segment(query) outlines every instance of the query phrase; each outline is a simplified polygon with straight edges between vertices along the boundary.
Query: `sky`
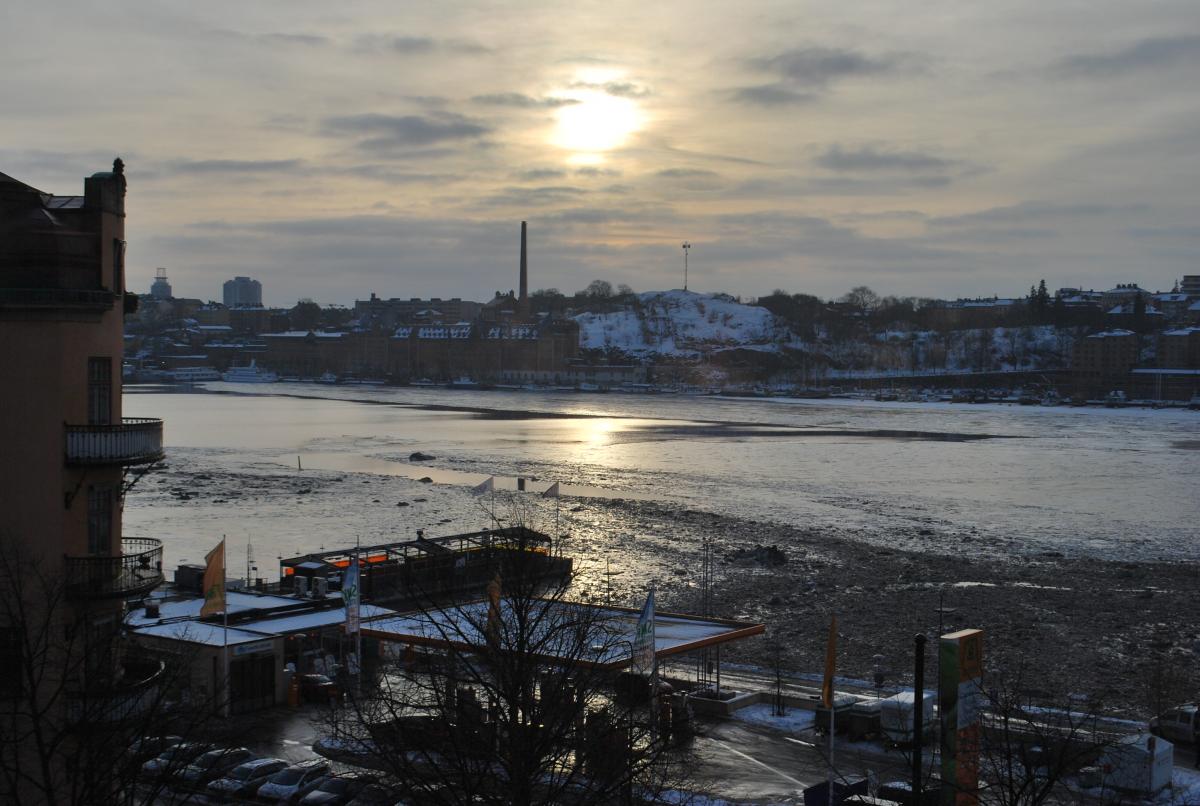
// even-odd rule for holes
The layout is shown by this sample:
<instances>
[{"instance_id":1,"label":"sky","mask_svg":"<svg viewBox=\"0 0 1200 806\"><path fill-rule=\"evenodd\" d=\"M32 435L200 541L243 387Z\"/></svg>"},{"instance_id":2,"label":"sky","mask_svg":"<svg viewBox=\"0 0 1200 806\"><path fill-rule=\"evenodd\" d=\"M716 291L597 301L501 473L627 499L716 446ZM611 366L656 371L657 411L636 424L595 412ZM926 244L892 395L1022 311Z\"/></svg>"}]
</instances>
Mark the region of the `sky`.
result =
<instances>
[{"instance_id":1,"label":"sky","mask_svg":"<svg viewBox=\"0 0 1200 806\"><path fill-rule=\"evenodd\" d=\"M0 171L55 195L81 194L83 176L126 161L128 273L131 290L147 292L156 267L166 267L175 295L220 300L222 282L238 274L260 279L268 305L290 305L301 298L343 305L368 296L487 298L516 286L520 220L529 221L530 287L575 292L596 278L646 291L683 287L684 242L688 242L688 288L752 298L779 289L833 298L863 283L885 295L950 297L1024 294L1033 283L1103 289L1124 281L1167 291L1181 275L1200 273L1200 5L1184 1L1079 0L780 2L343 2L179 0L16 2L0 5Z\"/></svg>"}]
</instances>

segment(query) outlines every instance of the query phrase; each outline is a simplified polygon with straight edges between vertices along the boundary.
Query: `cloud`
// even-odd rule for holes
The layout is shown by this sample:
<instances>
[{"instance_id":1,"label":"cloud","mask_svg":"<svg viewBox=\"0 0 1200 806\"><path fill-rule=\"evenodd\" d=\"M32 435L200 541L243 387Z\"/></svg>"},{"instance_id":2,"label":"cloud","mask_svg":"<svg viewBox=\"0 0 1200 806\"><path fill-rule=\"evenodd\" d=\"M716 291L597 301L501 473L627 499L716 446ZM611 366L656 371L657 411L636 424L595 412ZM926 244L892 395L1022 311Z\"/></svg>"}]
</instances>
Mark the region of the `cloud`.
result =
<instances>
[{"instance_id":1,"label":"cloud","mask_svg":"<svg viewBox=\"0 0 1200 806\"><path fill-rule=\"evenodd\" d=\"M1181 66L1200 66L1200 34L1169 37L1147 38L1126 47L1105 53L1079 54L1062 59L1054 67L1054 72L1071 77L1103 77L1146 70L1166 69Z\"/></svg>"},{"instance_id":2,"label":"cloud","mask_svg":"<svg viewBox=\"0 0 1200 806\"><path fill-rule=\"evenodd\" d=\"M583 189L569 186L542 186L533 188L513 187L504 188L499 192L483 198L480 203L484 207L505 206L523 207L528 206L542 206L561 203L571 200L589 192Z\"/></svg>"},{"instance_id":3,"label":"cloud","mask_svg":"<svg viewBox=\"0 0 1200 806\"><path fill-rule=\"evenodd\" d=\"M430 54L436 51L463 54L477 54L490 52L490 49L476 42L460 39L440 39L423 35L393 34L371 34L358 37L355 41L357 50L393 53L405 56Z\"/></svg>"},{"instance_id":4,"label":"cloud","mask_svg":"<svg viewBox=\"0 0 1200 806\"><path fill-rule=\"evenodd\" d=\"M518 172L515 176L522 181L540 181L548 179L560 178L566 176L566 171L561 169L549 168L539 168Z\"/></svg>"},{"instance_id":5,"label":"cloud","mask_svg":"<svg viewBox=\"0 0 1200 806\"><path fill-rule=\"evenodd\" d=\"M573 82L570 87L576 89L584 89L597 90L616 97L635 98L644 98L652 94L648 88L632 82L622 81L613 81L600 83L582 82Z\"/></svg>"},{"instance_id":6,"label":"cloud","mask_svg":"<svg viewBox=\"0 0 1200 806\"><path fill-rule=\"evenodd\" d=\"M361 149L377 152L416 146L427 146L441 143L481 138L492 130L481 122L458 115L446 113L428 116L409 115L397 116L375 113L365 113L357 115L329 117L324 122L325 133L334 136L355 136L364 138L358 144Z\"/></svg>"},{"instance_id":7,"label":"cloud","mask_svg":"<svg viewBox=\"0 0 1200 806\"><path fill-rule=\"evenodd\" d=\"M769 58L753 58L747 61L753 67L761 71L777 73L782 77L800 86L816 88L822 88L839 79L853 76L870 75L889 72L897 68L905 58L897 56L870 57L854 51L838 48L808 47L790 50Z\"/></svg>"},{"instance_id":8,"label":"cloud","mask_svg":"<svg viewBox=\"0 0 1200 806\"><path fill-rule=\"evenodd\" d=\"M964 214L930 218L929 225L937 227L974 226L983 225L1000 225L1004 226L1029 222L1037 223L1051 217L1081 219L1098 218L1110 215L1145 211L1148 206L1141 204L1129 204L1083 203L1066 204L1035 201L1026 201L1018 204L991 208Z\"/></svg>"},{"instance_id":9,"label":"cloud","mask_svg":"<svg viewBox=\"0 0 1200 806\"><path fill-rule=\"evenodd\" d=\"M175 173L188 174L241 174L282 173L292 172L304 166L303 161L298 159L276 160L235 160L218 159L214 160L182 160L168 163L167 168Z\"/></svg>"},{"instance_id":10,"label":"cloud","mask_svg":"<svg viewBox=\"0 0 1200 806\"><path fill-rule=\"evenodd\" d=\"M715 172L709 170L699 169L677 168L659 170L655 175L662 178L677 179L716 178L720 176Z\"/></svg>"},{"instance_id":11,"label":"cloud","mask_svg":"<svg viewBox=\"0 0 1200 806\"><path fill-rule=\"evenodd\" d=\"M955 168L958 162L915 151L885 151L869 146L851 150L846 150L835 144L814 160L817 165L828 170L838 172L928 172L945 171Z\"/></svg>"},{"instance_id":12,"label":"cloud","mask_svg":"<svg viewBox=\"0 0 1200 806\"><path fill-rule=\"evenodd\" d=\"M508 93L487 94L472 96L471 101L479 104L527 109L534 108L556 108L580 103L577 99L548 97L542 98L536 98L519 93L512 92Z\"/></svg>"},{"instance_id":13,"label":"cloud","mask_svg":"<svg viewBox=\"0 0 1200 806\"><path fill-rule=\"evenodd\" d=\"M810 103L818 99L818 95L810 92L800 92L780 84L769 84L736 88L731 91L732 98L740 102L769 107L805 104Z\"/></svg>"},{"instance_id":14,"label":"cloud","mask_svg":"<svg viewBox=\"0 0 1200 806\"><path fill-rule=\"evenodd\" d=\"M295 44L309 46L321 46L329 44L330 40L325 36L310 34L269 33L260 35L256 38L259 42L268 43L275 43L289 45Z\"/></svg>"},{"instance_id":15,"label":"cloud","mask_svg":"<svg viewBox=\"0 0 1200 806\"><path fill-rule=\"evenodd\" d=\"M621 175L621 171L613 168L603 168L595 166L584 166L576 169L575 174L579 176L598 177L613 177Z\"/></svg>"}]
</instances>

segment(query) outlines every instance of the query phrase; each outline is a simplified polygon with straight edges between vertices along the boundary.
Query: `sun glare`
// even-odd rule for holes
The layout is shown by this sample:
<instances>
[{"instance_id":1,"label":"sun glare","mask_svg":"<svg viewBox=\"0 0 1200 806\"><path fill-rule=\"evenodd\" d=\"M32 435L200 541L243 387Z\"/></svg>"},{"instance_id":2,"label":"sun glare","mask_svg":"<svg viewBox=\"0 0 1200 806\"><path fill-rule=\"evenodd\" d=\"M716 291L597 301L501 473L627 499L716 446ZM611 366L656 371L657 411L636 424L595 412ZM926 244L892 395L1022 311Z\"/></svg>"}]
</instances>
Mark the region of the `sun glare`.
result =
<instances>
[{"instance_id":1,"label":"sun glare","mask_svg":"<svg viewBox=\"0 0 1200 806\"><path fill-rule=\"evenodd\" d=\"M561 107L558 111L558 118L554 141L557 146L576 152L596 153L608 151L620 146L639 126L639 117L636 103L631 99L612 96L602 92L587 90L572 96L579 102Z\"/></svg>"}]
</instances>

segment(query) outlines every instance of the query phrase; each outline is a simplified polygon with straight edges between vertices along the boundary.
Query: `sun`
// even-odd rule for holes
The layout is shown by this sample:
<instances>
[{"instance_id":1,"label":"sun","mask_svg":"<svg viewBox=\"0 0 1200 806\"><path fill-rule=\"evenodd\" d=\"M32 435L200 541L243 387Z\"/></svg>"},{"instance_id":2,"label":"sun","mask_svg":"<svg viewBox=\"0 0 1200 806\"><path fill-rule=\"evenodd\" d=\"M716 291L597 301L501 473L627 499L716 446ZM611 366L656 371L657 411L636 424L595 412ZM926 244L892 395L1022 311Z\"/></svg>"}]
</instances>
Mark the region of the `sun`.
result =
<instances>
[{"instance_id":1,"label":"sun","mask_svg":"<svg viewBox=\"0 0 1200 806\"><path fill-rule=\"evenodd\" d=\"M639 128L640 118L636 103L632 99L613 96L601 91L583 90L572 94L572 99L578 102L559 107L556 127L553 141L555 145L571 151L595 154L612 150L622 145L629 136Z\"/></svg>"}]
</instances>

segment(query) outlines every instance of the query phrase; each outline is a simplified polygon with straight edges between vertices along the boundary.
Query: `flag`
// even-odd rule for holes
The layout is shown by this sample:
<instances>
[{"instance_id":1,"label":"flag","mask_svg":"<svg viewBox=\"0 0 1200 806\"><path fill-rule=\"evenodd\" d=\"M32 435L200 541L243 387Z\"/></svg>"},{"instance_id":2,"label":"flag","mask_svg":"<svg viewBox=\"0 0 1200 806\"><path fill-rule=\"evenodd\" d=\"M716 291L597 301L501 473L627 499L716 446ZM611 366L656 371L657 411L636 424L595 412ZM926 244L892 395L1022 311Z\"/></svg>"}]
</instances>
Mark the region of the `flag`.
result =
<instances>
[{"instance_id":1,"label":"flag","mask_svg":"<svg viewBox=\"0 0 1200 806\"><path fill-rule=\"evenodd\" d=\"M360 574L359 559L356 553L344 574L342 584L342 594L345 610L345 628L347 633L353 633L359 631L360 617Z\"/></svg>"},{"instance_id":2,"label":"flag","mask_svg":"<svg viewBox=\"0 0 1200 806\"><path fill-rule=\"evenodd\" d=\"M654 592L653 587L649 593L644 606L639 616L633 641L633 652L631 663L635 672L648 674L653 672L655 657L655 611Z\"/></svg>"},{"instance_id":3,"label":"flag","mask_svg":"<svg viewBox=\"0 0 1200 806\"><path fill-rule=\"evenodd\" d=\"M210 552L206 556L206 568L203 576L202 587L204 601L200 611L201 616L226 612L225 576L225 538Z\"/></svg>"},{"instance_id":4,"label":"flag","mask_svg":"<svg viewBox=\"0 0 1200 806\"><path fill-rule=\"evenodd\" d=\"M560 497L560 486L559 482L555 482L541 494L543 498L556 498Z\"/></svg>"},{"instance_id":5,"label":"flag","mask_svg":"<svg viewBox=\"0 0 1200 806\"><path fill-rule=\"evenodd\" d=\"M474 486L471 490L472 494L477 496L486 494L494 491L494 485L495 479L493 475L486 480L478 485Z\"/></svg>"},{"instance_id":6,"label":"flag","mask_svg":"<svg viewBox=\"0 0 1200 806\"><path fill-rule=\"evenodd\" d=\"M824 676L822 688L822 703L827 708L832 708L834 700L834 679L836 656L837 622L835 614L832 618L827 643Z\"/></svg>"}]
</instances>

